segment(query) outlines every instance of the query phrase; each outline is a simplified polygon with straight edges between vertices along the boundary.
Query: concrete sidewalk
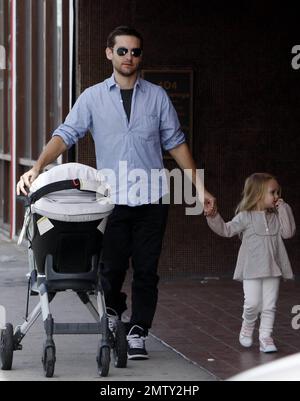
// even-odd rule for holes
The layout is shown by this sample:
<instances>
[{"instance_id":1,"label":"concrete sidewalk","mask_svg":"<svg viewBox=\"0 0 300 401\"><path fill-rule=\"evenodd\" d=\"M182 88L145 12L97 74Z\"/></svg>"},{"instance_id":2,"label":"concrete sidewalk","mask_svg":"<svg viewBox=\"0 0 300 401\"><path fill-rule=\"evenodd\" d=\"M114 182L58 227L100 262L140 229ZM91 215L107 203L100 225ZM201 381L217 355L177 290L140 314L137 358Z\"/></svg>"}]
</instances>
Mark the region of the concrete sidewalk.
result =
<instances>
[{"instance_id":1,"label":"concrete sidewalk","mask_svg":"<svg viewBox=\"0 0 300 401\"><path fill-rule=\"evenodd\" d=\"M179 354L164 344L158 339L150 335L147 343L150 359L146 361L128 361L127 369L116 369L111 362L109 377L100 379L97 372L96 361L97 346L99 340L97 335L81 335L55 336L57 357L54 377L50 379L45 378L41 362L42 348L45 336L41 318L39 318L22 342L24 350L15 352L12 371L0 371L0 381L39 381L43 380L66 381L209 381L216 380L214 376L194 363L184 358ZM25 275L28 271L27 252L24 247L19 247L0 233L0 304L6 308L7 320L15 326L23 322L25 314L27 285ZM93 320L87 310L74 293L70 292L65 292L57 295L51 304L51 311L56 322L92 322ZM30 311L38 301L38 297L31 297Z\"/></svg>"}]
</instances>

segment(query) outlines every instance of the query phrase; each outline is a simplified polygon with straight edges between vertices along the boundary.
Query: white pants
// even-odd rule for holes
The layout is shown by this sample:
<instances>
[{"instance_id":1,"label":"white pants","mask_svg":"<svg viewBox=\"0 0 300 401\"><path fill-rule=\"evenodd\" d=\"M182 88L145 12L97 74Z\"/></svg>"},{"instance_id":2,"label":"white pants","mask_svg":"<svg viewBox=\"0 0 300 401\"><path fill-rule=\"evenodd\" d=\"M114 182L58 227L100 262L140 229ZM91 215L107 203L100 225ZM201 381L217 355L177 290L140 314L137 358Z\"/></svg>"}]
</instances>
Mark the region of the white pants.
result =
<instances>
[{"instance_id":1,"label":"white pants","mask_svg":"<svg viewBox=\"0 0 300 401\"><path fill-rule=\"evenodd\" d=\"M278 300L279 291L280 277L271 277L269 278L255 279L243 281L244 297L245 298L244 305L244 312L243 314L244 324L252 328L254 328L257 319L260 312L261 318L259 332L259 337L262 338L270 337L272 333L275 317L277 298Z\"/></svg>"}]
</instances>

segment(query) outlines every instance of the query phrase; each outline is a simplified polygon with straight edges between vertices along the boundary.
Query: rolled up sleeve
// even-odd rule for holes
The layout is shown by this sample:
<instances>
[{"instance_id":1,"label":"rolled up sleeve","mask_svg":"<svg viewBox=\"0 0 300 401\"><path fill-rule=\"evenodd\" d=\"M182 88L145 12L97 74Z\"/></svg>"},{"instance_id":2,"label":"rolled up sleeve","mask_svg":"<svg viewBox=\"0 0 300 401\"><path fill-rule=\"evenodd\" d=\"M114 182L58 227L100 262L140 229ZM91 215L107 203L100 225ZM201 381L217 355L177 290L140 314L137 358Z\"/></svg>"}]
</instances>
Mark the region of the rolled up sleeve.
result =
<instances>
[{"instance_id":1,"label":"rolled up sleeve","mask_svg":"<svg viewBox=\"0 0 300 401\"><path fill-rule=\"evenodd\" d=\"M165 91L161 89L163 97L162 106L160 125L161 144L163 149L167 151L172 149L176 147L185 142L185 135L182 131L180 125L177 114L173 105L171 101Z\"/></svg>"},{"instance_id":2,"label":"rolled up sleeve","mask_svg":"<svg viewBox=\"0 0 300 401\"><path fill-rule=\"evenodd\" d=\"M281 235L284 239L288 239L293 237L295 234L296 230L296 226L292 210L290 206L286 203L284 203L279 206L278 210L278 214L281 230Z\"/></svg>"},{"instance_id":3,"label":"rolled up sleeve","mask_svg":"<svg viewBox=\"0 0 300 401\"><path fill-rule=\"evenodd\" d=\"M69 148L77 142L81 138L83 138L86 133L91 127L91 123L92 119L90 110L88 106L88 90L85 90L79 97L68 115L63 123L53 132L52 136L60 136L67 146Z\"/></svg>"}]
</instances>

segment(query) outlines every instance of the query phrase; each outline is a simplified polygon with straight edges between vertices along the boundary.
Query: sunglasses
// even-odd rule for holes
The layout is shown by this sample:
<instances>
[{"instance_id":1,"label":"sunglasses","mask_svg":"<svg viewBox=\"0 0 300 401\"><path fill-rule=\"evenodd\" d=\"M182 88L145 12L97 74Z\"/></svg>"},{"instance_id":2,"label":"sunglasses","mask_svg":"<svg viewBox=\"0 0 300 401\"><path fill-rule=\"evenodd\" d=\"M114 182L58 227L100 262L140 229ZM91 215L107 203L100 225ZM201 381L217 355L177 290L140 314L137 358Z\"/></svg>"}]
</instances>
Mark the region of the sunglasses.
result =
<instances>
[{"instance_id":1,"label":"sunglasses","mask_svg":"<svg viewBox=\"0 0 300 401\"><path fill-rule=\"evenodd\" d=\"M130 50L130 53L133 57L140 57L142 53L142 49L140 48L134 48ZM117 48L116 52L118 55L119 56L124 56L128 53L129 49L128 49L124 47L121 47Z\"/></svg>"}]
</instances>

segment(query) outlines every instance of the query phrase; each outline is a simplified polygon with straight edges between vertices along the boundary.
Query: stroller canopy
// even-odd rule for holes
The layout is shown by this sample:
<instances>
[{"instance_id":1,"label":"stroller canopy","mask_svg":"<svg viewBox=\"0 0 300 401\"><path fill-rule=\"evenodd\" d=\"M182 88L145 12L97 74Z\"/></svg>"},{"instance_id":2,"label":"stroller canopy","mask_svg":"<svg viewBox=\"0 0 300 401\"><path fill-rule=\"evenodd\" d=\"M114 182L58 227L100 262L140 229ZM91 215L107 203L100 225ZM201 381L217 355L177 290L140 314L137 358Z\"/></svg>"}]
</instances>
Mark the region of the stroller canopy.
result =
<instances>
[{"instance_id":1,"label":"stroller canopy","mask_svg":"<svg viewBox=\"0 0 300 401\"><path fill-rule=\"evenodd\" d=\"M92 221L104 218L109 215L114 207L109 196L109 186L103 182L99 171L91 167L77 163L67 163L54 167L48 171L41 174L33 183L31 187L29 196L33 195L42 188L50 184L54 184L62 181L79 180L80 184L80 190L76 189L66 189L48 193L35 202L31 206L31 212L59 221L80 222Z\"/></svg>"}]
</instances>

